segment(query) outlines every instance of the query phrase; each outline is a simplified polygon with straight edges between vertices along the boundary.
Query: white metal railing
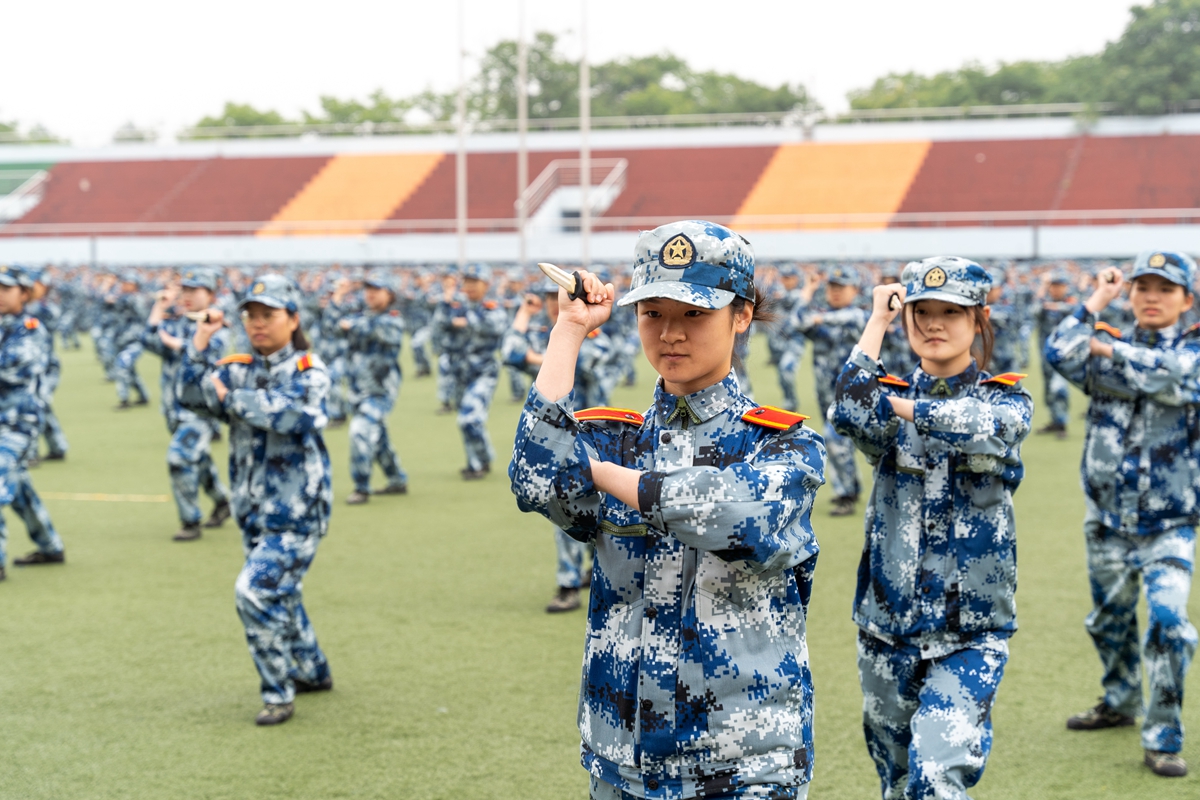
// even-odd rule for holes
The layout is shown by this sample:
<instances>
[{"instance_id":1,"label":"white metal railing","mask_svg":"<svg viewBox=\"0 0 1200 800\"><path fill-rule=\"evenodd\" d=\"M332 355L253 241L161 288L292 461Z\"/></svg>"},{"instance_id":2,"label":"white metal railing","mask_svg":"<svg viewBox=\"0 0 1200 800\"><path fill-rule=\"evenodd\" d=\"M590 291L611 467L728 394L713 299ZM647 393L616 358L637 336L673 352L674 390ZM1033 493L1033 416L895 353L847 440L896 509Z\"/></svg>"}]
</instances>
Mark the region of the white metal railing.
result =
<instances>
[{"instance_id":1,"label":"white metal railing","mask_svg":"<svg viewBox=\"0 0 1200 800\"><path fill-rule=\"evenodd\" d=\"M582 168L580 159L554 159L548 164L534 181L530 183L521 197L514 201L514 209L520 211L523 204L526 216L532 216L549 195L562 186L582 186ZM625 187L628 167L627 158L598 158L591 160L588 186L597 189L589 204L593 214L601 214ZM604 174L598 185L594 179L598 171Z\"/></svg>"},{"instance_id":2,"label":"white metal railing","mask_svg":"<svg viewBox=\"0 0 1200 800\"><path fill-rule=\"evenodd\" d=\"M832 114L801 108L785 111L732 113L616 116L590 118L591 127L604 129L712 126L775 126L809 128L818 123L843 123L922 119L937 119L1082 116L1111 114L1117 111L1116 103L1061 103L862 109ZM456 126L451 120L414 124L397 121L383 122L197 127L184 128L176 134L182 139L323 136L363 136L455 132ZM528 121L530 130L574 130L580 128L578 118L535 118ZM471 120L471 132L493 132L516 131L516 119ZM1191 100L1173 106L1172 113L1200 110L1200 100Z\"/></svg>"},{"instance_id":3,"label":"white metal railing","mask_svg":"<svg viewBox=\"0 0 1200 800\"><path fill-rule=\"evenodd\" d=\"M1200 224L1200 208L1172 208L1168 209L1109 209L976 212L850 213L845 214L719 215L696 213L689 216L737 226L739 230L783 230L909 227L1019 225L1172 223ZM321 220L291 221L45 223L18 223L0 224L0 236L44 236L239 235L254 234L268 226L272 235L352 234L360 236L365 229L375 233L454 232L457 222L453 219L406 219L402 220ZM679 215L668 216L596 217L593 229L600 231L644 230L679 219ZM471 232L514 232L519 224L516 218L470 219Z\"/></svg>"},{"instance_id":4,"label":"white metal railing","mask_svg":"<svg viewBox=\"0 0 1200 800\"><path fill-rule=\"evenodd\" d=\"M5 170L0 172L0 179L4 178L6 173L19 173L32 172L16 189L6 195L0 196L0 221L19 219L40 202L50 174L45 170ZM14 179L21 175L13 175Z\"/></svg>"}]
</instances>

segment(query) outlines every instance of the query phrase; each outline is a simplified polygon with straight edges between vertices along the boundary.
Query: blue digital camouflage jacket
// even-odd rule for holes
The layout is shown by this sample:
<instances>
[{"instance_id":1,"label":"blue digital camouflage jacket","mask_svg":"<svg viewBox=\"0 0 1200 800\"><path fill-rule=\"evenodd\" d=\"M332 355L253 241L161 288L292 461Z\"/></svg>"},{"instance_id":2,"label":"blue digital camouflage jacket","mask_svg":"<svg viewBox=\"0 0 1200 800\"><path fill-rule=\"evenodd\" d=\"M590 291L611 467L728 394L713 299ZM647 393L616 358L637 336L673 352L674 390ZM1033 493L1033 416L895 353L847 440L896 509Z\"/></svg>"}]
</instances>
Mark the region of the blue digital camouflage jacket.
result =
<instances>
[{"instance_id":1,"label":"blue digital camouflage jacket","mask_svg":"<svg viewBox=\"0 0 1200 800\"><path fill-rule=\"evenodd\" d=\"M498 373L499 368L496 355L508 326L508 317L503 307L493 300L471 302L462 295L449 302L440 302L435 309L433 321L442 352L453 354L451 365L460 380L469 380L475 377ZM453 320L457 318L466 319L466 327L454 327Z\"/></svg>"},{"instance_id":2,"label":"blue digital camouflage jacket","mask_svg":"<svg viewBox=\"0 0 1200 800\"><path fill-rule=\"evenodd\" d=\"M38 381L48 366L51 349L50 335L35 317L19 314L0 316L0 427L19 432L32 437L38 437L44 415L44 406L39 393Z\"/></svg>"},{"instance_id":3,"label":"blue digital camouflage jacket","mask_svg":"<svg viewBox=\"0 0 1200 800\"><path fill-rule=\"evenodd\" d=\"M1194 329L1181 334L1179 325L1158 332L1135 327L1118 338L1096 326L1099 321L1082 305L1056 328L1046 344L1045 359L1063 376L1090 396L1081 472L1089 515L1109 528L1132 534L1149 535L1200 521L1197 497L1198 417L1196 404L1200 404L1200 337ZM1090 356L1090 341L1095 335L1113 346L1113 359Z\"/></svg>"},{"instance_id":4,"label":"blue digital camouflage jacket","mask_svg":"<svg viewBox=\"0 0 1200 800\"><path fill-rule=\"evenodd\" d=\"M186 348L195 333L196 323L182 316L164 319L159 325L146 324L142 339L144 349L159 356L162 360L160 381L161 395L160 409L166 419L168 427L173 432L180 421L195 417L197 413L180 405L178 396L181 367L187 355ZM229 336L228 329L222 329L212 336L209 347L218 358L227 351ZM183 345L182 349L175 351L164 344L159 334L161 330L180 339Z\"/></svg>"},{"instance_id":5,"label":"blue digital camouflage jacket","mask_svg":"<svg viewBox=\"0 0 1200 800\"><path fill-rule=\"evenodd\" d=\"M1008 635L1015 631L1016 545L1012 495L1025 474L1018 447L1030 430L1033 402L1024 388L995 380L972 364L966 372L948 379L933 378L918 367L905 381L891 382L881 364L856 346L838 379L831 421L838 432L852 439L874 466L874 482L865 517L865 541L859 568L852 618L861 628L881 638L923 646L930 655L948 652L988 634ZM887 395L915 400L914 423L895 415Z\"/></svg>"},{"instance_id":6,"label":"blue digital camouflage jacket","mask_svg":"<svg viewBox=\"0 0 1200 800\"><path fill-rule=\"evenodd\" d=\"M596 406L607 405L608 399L602 385L603 371L613 356L613 342L603 329L595 329L582 343L576 364L574 389L572 393L573 407L578 410ZM510 325L502 342L501 353L504 364L536 378L541 365L530 363L526 357L529 350L540 354L545 352L552 327L546 314L542 312L532 317L526 331L522 333Z\"/></svg>"},{"instance_id":7,"label":"blue digital camouflage jacket","mask_svg":"<svg viewBox=\"0 0 1200 800\"><path fill-rule=\"evenodd\" d=\"M351 323L348 331L337 327L337 333L346 339L348 346L347 360L348 400L355 405L369 397L383 399L389 409L395 402L401 385L401 371L399 359L405 328L403 319L397 309L380 312L366 310L361 314L345 317Z\"/></svg>"},{"instance_id":8,"label":"blue digital camouflage jacket","mask_svg":"<svg viewBox=\"0 0 1200 800\"><path fill-rule=\"evenodd\" d=\"M180 402L186 407L229 424L231 505L240 528L250 536L289 532L305 535L325 535L332 505L331 467L322 432L328 420L324 404L330 388L330 377L318 355L297 352L290 344L270 356L235 354L221 360L211 345L204 351L198 351L190 340L180 374ZM209 376L215 373L230 390L222 403Z\"/></svg>"},{"instance_id":9,"label":"blue digital camouflage jacket","mask_svg":"<svg viewBox=\"0 0 1200 800\"><path fill-rule=\"evenodd\" d=\"M756 407L740 390L732 373L721 382L684 398L674 398L659 387L644 420L632 413L612 422L579 422L566 399L553 403L533 387L519 423L509 475L521 510L539 512L576 539L595 543L595 557L579 708L583 764L595 776L638 797L687 798L721 793L751 783L801 784L810 780L812 765L812 687L805 640L805 609L818 547L809 519L813 498L823 479L825 454L821 436L800 424L778 431L743 420ZM637 509L597 491L591 479L590 457L643 471Z\"/></svg>"},{"instance_id":10,"label":"blue digital camouflage jacket","mask_svg":"<svg viewBox=\"0 0 1200 800\"><path fill-rule=\"evenodd\" d=\"M794 330L808 338L812 343L815 387L823 415L832 399L833 386L853 348L861 336L870 312L854 304L837 310L815 303L797 308L790 322Z\"/></svg>"}]
</instances>

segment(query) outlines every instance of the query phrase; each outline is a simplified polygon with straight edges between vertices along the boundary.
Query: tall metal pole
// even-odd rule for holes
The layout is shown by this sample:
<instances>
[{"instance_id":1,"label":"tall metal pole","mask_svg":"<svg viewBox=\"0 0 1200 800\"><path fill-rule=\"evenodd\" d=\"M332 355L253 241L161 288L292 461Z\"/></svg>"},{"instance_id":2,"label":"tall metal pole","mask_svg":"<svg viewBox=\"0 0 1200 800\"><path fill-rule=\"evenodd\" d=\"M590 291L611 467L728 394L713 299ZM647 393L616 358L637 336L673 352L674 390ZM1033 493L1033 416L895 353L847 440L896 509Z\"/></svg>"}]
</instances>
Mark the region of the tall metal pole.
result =
<instances>
[{"instance_id":1,"label":"tall metal pole","mask_svg":"<svg viewBox=\"0 0 1200 800\"><path fill-rule=\"evenodd\" d=\"M528 45L526 40L524 15L525 9L525 0L520 0L518 20L518 72L516 92L517 96L518 131L517 176L517 184L518 240L519 244L518 265L523 268L527 260L527 210L524 197L528 182L528 158L527 145L528 109L527 95L528 79Z\"/></svg>"},{"instance_id":2,"label":"tall metal pole","mask_svg":"<svg viewBox=\"0 0 1200 800\"><path fill-rule=\"evenodd\" d=\"M459 0L458 6L459 18L458 42L459 46L459 57L458 62L459 82L456 107L457 111L457 134L458 142L456 160L456 221L458 252L457 262L460 270L465 266L467 255L467 174L466 139L465 34L465 0Z\"/></svg>"},{"instance_id":3,"label":"tall metal pole","mask_svg":"<svg viewBox=\"0 0 1200 800\"><path fill-rule=\"evenodd\" d=\"M585 269L590 266L591 210L589 196L591 157L589 140L590 122L590 70L587 51L587 0L581 0L582 17L581 28L580 99L580 131L581 135L580 156L580 187L581 209L580 213L581 263Z\"/></svg>"}]
</instances>

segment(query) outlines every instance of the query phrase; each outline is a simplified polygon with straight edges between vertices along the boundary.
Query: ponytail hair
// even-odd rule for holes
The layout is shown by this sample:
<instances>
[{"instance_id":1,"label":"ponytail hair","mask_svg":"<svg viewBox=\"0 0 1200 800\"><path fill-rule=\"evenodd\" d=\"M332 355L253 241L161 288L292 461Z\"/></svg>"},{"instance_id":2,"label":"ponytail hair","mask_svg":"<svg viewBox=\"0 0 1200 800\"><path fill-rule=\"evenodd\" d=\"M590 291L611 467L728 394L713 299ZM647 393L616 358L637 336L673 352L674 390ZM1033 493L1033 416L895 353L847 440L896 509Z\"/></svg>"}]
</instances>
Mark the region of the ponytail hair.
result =
<instances>
[{"instance_id":1,"label":"ponytail hair","mask_svg":"<svg viewBox=\"0 0 1200 800\"><path fill-rule=\"evenodd\" d=\"M289 312L290 316L297 319L298 323L296 329L292 332L291 343L295 350L300 351L305 351L309 350L311 345L303 331L303 326L299 321L299 311Z\"/></svg>"},{"instance_id":2,"label":"ponytail hair","mask_svg":"<svg viewBox=\"0 0 1200 800\"><path fill-rule=\"evenodd\" d=\"M755 299L753 303L753 313L751 323L758 322L768 326L773 326L777 321L777 315L775 311L775 301L759 289L756 283L753 288ZM744 365L739 355L738 351L746 342L750 335L750 327L736 337L734 350L732 356L732 365L739 372L744 371ZM750 301L740 296L735 296L730 306L733 317L739 315Z\"/></svg>"}]
</instances>

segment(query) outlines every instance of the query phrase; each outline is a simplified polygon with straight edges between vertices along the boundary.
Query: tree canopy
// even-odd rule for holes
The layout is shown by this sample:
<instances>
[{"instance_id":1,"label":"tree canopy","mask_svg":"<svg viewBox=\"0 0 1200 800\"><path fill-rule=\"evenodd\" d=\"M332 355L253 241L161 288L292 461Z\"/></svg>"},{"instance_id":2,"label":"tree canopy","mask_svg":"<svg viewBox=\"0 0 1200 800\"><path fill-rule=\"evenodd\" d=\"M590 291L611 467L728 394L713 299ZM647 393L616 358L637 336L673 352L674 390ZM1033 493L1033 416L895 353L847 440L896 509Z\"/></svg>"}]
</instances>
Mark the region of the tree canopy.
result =
<instances>
[{"instance_id":1,"label":"tree canopy","mask_svg":"<svg viewBox=\"0 0 1200 800\"><path fill-rule=\"evenodd\" d=\"M978 63L968 63L959 69L930 75L912 73L891 73L876 80L871 86L848 93L851 109L867 109L1072 102L1112 103L1118 112L1130 114L1157 114L1181 110L1188 100L1200 100L1200 0L1154 0L1149 4L1132 6L1130 20L1121 37L1096 54L1075 56L1061 61L1023 61L1002 63L991 70Z\"/></svg>"},{"instance_id":2,"label":"tree canopy","mask_svg":"<svg viewBox=\"0 0 1200 800\"><path fill-rule=\"evenodd\" d=\"M592 66L592 116L632 116L674 114L787 111L819 108L802 85L767 86L730 74L693 70L682 58L669 54L615 60ZM200 119L195 128L243 127L252 125L398 123L420 121L450 121L456 110L456 92L438 93L430 90L408 97L392 98L380 88L363 100L321 95L317 112L302 111L299 119L287 119L275 111L261 111L249 105L227 102L222 113ZM538 32L528 46L528 110L530 119L573 118L579 115L579 64L558 52L558 38L551 32ZM467 90L468 116L474 120L504 120L517 118L517 41L505 39L489 49L480 60L478 73L469 79Z\"/></svg>"}]
</instances>

